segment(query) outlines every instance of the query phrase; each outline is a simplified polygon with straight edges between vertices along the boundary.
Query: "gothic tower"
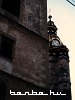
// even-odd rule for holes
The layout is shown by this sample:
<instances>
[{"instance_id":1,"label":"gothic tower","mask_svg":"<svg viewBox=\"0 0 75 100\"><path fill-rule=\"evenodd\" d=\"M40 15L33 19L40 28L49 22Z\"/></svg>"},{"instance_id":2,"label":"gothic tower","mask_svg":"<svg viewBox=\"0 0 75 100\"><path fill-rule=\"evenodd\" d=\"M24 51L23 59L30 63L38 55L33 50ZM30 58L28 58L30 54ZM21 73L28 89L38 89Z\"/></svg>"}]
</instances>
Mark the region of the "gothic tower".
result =
<instances>
[{"instance_id":1,"label":"gothic tower","mask_svg":"<svg viewBox=\"0 0 75 100\"><path fill-rule=\"evenodd\" d=\"M63 96L64 95L58 96L53 96L52 99L55 100L71 100L71 86L70 79L69 64L69 58L68 51L69 51L67 47L62 43L60 39L57 35L57 28L54 23L55 22L51 21L52 16L50 14L48 24L48 28L49 44L49 80L50 78L49 83L50 89L56 93L59 92L67 94Z\"/></svg>"}]
</instances>

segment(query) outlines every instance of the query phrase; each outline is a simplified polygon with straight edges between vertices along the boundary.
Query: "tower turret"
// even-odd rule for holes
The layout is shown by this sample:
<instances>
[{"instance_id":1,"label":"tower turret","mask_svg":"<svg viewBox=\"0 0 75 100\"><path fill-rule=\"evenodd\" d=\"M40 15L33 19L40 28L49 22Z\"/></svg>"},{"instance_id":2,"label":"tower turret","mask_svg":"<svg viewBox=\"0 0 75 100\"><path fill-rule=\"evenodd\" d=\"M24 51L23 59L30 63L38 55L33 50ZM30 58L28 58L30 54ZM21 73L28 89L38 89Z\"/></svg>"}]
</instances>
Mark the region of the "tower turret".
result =
<instances>
[{"instance_id":1,"label":"tower turret","mask_svg":"<svg viewBox=\"0 0 75 100\"><path fill-rule=\"evenodd\" d=\"M54 91L55 93L58 92L64 93L67 95L61 96L55 96L51 97L54 98L51 100L71 100L71 88L70 79L69 64L69 57L68 52L69 52L68 48L64 45L63 44L60 39L57 35L57 28L54 23L55 22L51 21L52 16L50 14L48 24L48 28L49 44L49 75L50 79L49 83L50 89Z\"/></svg>"},{"instance_id":2,"label":"tower turret","mask_svg":"<svg viewBox=\"0 0 75 100\"><path fill-rule=\"evenodd\" d=\"M55 22L51 21L52 16L51 15L47 18L49 18L48 25L48 34L56 34L57 30L57 28L54 23Z\"/></svg>"}]
</instances>

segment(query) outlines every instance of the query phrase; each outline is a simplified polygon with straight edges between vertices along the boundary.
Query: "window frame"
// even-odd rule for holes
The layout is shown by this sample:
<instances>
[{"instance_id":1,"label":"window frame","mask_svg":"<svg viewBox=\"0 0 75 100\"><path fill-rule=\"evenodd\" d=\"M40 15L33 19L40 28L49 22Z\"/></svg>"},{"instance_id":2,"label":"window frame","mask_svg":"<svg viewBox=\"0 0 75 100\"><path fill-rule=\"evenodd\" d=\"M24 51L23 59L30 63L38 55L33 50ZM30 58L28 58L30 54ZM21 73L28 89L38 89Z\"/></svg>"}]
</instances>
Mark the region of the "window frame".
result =
<instances>
[{"instance_id":1,"label":"window frame","mask_svg":"<svg viewBox=\"0 0 75 100\"><path fill-rule=\"evenodd\" d=\"M22 0L20 2L20 6L19 17L16 16L6 10L2 8L1 9L2 1L3 0L0 0L0 14L1 14L9 18L9 19L16 20L14 21L19 22L20 17L21 9Z\"/></svg>"},{"instance_id":2,"label":"window frame","mask_svg":"<svg viewBox=\"0 0 75 100\"><path fill-rule=\"evenodd\" d=\"M11 53L12 58L11 59L2 55L1 56L1 51L0 53L0 57L1 57L10 61L14 61L13 60L15 53L15 48L16 42L16 38L12 36L1 31L0 32L0 49L1 47L1 35L5 36L7 38L11 39L13 41L13 45L12 54Z\"/></svg>"}]
</instances>

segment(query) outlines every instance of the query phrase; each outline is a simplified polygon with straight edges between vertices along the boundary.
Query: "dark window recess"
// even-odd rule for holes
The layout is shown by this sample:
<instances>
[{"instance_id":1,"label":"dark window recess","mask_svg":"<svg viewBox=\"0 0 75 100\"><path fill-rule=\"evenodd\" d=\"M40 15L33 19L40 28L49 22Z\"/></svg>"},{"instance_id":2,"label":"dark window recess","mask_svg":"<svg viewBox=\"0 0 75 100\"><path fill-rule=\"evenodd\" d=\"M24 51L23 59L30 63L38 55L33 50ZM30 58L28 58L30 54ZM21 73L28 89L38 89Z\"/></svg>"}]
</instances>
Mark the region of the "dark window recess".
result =
<instances>
[{"instance_id":1,"label":"dark window recess","mask_svg":"<svg viewBox=\"0 0 75 100\"><path fill-rule=\"evenodd\" d=\"M1 8L7 11L13 15L17 17L19 17L20 10L20 6L21 0L2 0Z\"/></svg>"},{"instance_id":2,"label":"dark window recess","mask_svg":"<svg viewBox=\"0 0 75 100\"><path fill-rule=\"evenodd\" d=\"M13 49L14 41L9 38L2 35L1 36L1 41L0 52L2 56L7 58L11 60L12 60L13 56Z\"/></svg>"}]
</instances>

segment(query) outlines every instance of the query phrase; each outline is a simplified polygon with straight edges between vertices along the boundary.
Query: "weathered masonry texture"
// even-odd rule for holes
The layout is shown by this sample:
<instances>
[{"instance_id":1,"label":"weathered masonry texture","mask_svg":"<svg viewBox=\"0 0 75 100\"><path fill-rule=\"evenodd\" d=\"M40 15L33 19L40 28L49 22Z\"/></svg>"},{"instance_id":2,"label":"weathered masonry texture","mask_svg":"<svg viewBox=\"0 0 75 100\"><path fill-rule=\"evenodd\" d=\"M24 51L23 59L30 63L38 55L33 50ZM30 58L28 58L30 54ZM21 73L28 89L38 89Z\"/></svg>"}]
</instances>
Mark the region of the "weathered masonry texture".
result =
<instances>
[{"instance_id":1,"label":"weathered masonry texture","mask_svg":"<svg viewBox=\"0 0 75 100\"><path fill-rule=\"evenodd\" d=\"M15 99L22 100L31 100L31 97L32 97L32 100L38 100L38 99L42 100L46 100L48 97L49 96L44 97L40 96L40 97L35 96L24 96L23 98L19 97L16 98L16 97L10 95L10 89L13 91L19 91L24 92L33 90L39 92L37 91L41 92L45 91L45 93L48 93L47 89L49 84L48 83L48 75L49 67L48 69L49 64L48 57L48 52L47 27L47 1L45 0L22 0L18 3L20 3L20 10L19 15L15 14L17 12L12 11L12 8L4 2L9 2L10 5L12 6L10 2L9 0L5 1L6 0L2 0L1 4L0 5L0 48L3 53L6 53L2 55L0 51L0 81L1 87L0 92L1 90L2 95L0 98L0 100L17 100ZM17 0L15 1L11 1L12 3L13 4L19 1L17 1ZM11 43L10 43L11 41L10 40L14 41ZM11 9L9 9L5 8L7 7ZM10 54L8 51L9 51L10 48ZM9 47L10 45L11 47L11 48ZM5 51L6 49L7 51ZM11 52L12 50L12 54ZM8 52L8 56L7 55ZM4 40L5 39L7 40ZM8 46L5 46L6 45ZM12 59L9 59L10 58Z\"/></svg>"},{"instance_id":2,"label":"weathered masonry texture","mask_svg":"<svg viewBox=\"0 0 75 100\"><path fill-rule=\"evenodd\" d=\"M47 27L46 23L47 19L47 10L46 12L47 8L47 0L24 0L22 3L21 9L21 13L20 18L21 21L20 21L22 25L23 25L31 30L32 30L37 33L42 35L42 36L46 38L47 36L46 31L47 33Z\"/></svg>"},{"instance_id":3,"label":"weathered masonry texture","mask_svg":"<svg viewBox=\"0 0 75 100\"><path fill-rule=\"evenodd\" d=\"M13 76L1 71L0 72L0 91L1 91L1 90L2 88L2 92L0 92L0 95L1 94L2 94L2 97L0 96L0 100L39 100L37 99L42 100L51 100L51 96L50 95L44 96L40 96L42 95L38 96L36 95L32 96L28 95L20 96L21 95L18 96L10 95L10 89L11 91L16 93L17 92L21 92L23 94L26 92L32 93L32 90L34 90L34 92L38 92L36 93L43 92L45 94L49 93L50 92L46 89L39 87L28 82L16 77L13 77ZM3 97L4 95L4 98L1 98Z\"/></svg>"},{"instance_id":4,"label":"weathered masonry texture","mask_svg":"<svg viewBox=\"0 0 75 100\"><path fill-rule=\"evenodd\" d=\"M8 61L8 60L1 57L0 58L0 69L6 72L17 76L32 82L36 84L38 84L42 86L46 86L47 78L46 79L48 67L48 44L47 40L43 39L35 34L35 33L29 31L29 30L22 28L17 24L14 23L10 20L6 20L3 16L0 21L0 26L1 24L0 29L0 34L3 34L8 37L12 37L15 41L15 46L13 52L14 53L13 57L13 61Z\"/></svg>"},{"instance_id":5,"label":"weathered masonry texture","mask_svg":"<svg viewBox=\"0 0 75 100\"><path fill-rule=\"evenodd\" d=\"M19 1L20 3L20 7L19 18L15 17L16 16L12 16L12 14L4 9L1 8L1 3L0 6L0 13L5 16L13 20L14 20L21 25L33 31L38 34L43 36L43 37L47 38L47 33L46 35L47 29L47 24L46 26L47 18L47 0L46 0L17 0L13 2L18 2ZM14 4L11 0L12 4L11 6ZM6 0L7 1L5 2L9 2L9 0ZM2 1L6 1L4 0L2 0ZM18 7L17 4L16 7ZM16 8L15 8L16 10L18 9ZM13 7L12 8L13 10Z\"/></svg>"}]
</instances>

